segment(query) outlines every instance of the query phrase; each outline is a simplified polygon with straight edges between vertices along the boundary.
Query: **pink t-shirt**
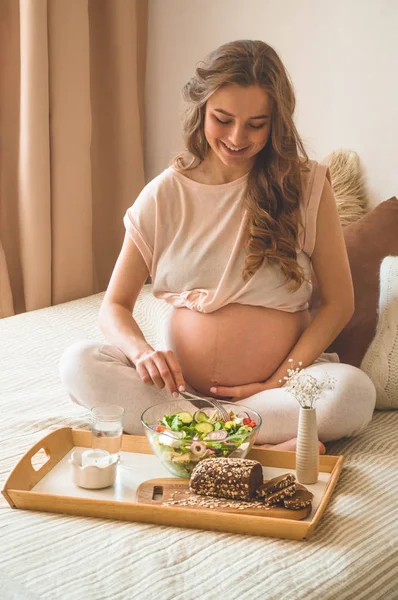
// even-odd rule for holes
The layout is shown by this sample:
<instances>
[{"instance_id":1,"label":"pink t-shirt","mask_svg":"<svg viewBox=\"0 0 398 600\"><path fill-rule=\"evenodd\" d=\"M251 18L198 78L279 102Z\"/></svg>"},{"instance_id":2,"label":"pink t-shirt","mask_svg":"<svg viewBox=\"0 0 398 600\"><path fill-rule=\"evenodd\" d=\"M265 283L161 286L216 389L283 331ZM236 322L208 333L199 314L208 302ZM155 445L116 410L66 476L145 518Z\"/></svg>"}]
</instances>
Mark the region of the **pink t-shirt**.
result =
<instances>
[{"instance_id":1,"label":"pink t-shirt","mask_svg":"<svg viewBox=\"0 0 398 600\"><path fill-rule=\"evenodd\" d=\"M236 303L268 307L288 312L294 312L306 309L312 292L310 258L315 245L317 212L326 177L330 180L329 169L325 166L310 160L310 173L303 173L303 200L299 208L303 227L299 228L297 259L304 271L306 280L296 292L291 291L281 269L264 261L262 265L250 279L244 281L242 275L246 255L242 241L246 224L246 212L242 206L248 174L226 184L210 185L193 181L172 167L166 169L146 185L132 206L125 212L124 223L127 231L142 254L152 279L154 295L177 307L186 307L204 313L213 312L230 303Z\"/></svg>"}]
</instances>

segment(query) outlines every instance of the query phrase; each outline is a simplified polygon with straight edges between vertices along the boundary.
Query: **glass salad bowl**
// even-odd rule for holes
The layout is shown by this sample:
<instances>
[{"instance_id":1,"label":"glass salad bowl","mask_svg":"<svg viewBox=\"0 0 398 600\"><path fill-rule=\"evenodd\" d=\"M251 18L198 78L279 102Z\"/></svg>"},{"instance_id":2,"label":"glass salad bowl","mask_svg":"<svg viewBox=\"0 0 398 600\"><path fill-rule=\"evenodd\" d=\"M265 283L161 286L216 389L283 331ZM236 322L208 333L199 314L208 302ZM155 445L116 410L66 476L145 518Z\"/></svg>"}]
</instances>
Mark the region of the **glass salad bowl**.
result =
<instances>
[{"instance_id":1,"label":"glass salad bowl","mask_svg":"<svg viewBox=\"0 0 398 600\"><path fill-rule=\"evenodd\" d=\"M152 450L162 463L173 475L178 477L189 478L196 464L205 458L216 457L233 457L242 458L246 457L254 443L262 421L260 415L255 411L244 406L222 401L223 406L229 413L229 420L223 420L220 413L210 401L203 399L178 400L157 404L145 410L141 417L141 421Z\"/></svg>"}]
</instances>

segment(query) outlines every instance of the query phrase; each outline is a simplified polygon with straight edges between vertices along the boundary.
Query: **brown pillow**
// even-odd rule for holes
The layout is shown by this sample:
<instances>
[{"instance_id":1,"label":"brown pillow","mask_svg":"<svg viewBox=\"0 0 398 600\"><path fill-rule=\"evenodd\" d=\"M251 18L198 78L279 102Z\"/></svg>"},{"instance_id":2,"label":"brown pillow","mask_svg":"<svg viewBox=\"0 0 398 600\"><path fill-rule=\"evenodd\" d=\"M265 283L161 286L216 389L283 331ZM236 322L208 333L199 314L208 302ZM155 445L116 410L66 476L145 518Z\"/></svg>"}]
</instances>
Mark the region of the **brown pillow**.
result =
<instances>
[{"instance_id":1,"label":"brown pillow","mask_svg":"<svg viewBox=\"0 0 398 600\"><path fill-rule=\"evenodd\" d=\"M380 265L385 256L398 255L398 201L395 196L377 205L373 210L355 222L343 228L344 235L353 281L355 296L355 311L351 319L326 352L337 352L341 362L359 367L368 347L375 335L378 316L379 287ZM320 304L319 290L315 281L311 304L311 311L315 312Z\"/></svg>"}]
</instances>

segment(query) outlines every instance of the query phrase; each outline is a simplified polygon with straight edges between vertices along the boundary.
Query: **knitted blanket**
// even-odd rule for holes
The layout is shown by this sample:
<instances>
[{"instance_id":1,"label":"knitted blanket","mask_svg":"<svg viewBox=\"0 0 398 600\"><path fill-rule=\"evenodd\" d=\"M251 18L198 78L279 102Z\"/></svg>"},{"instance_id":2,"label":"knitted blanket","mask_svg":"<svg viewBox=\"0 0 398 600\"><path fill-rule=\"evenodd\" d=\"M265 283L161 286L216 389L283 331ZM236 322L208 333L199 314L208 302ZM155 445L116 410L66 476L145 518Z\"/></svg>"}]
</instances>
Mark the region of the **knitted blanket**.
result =
<instances>
[{"instance_id":1,"label":"knitted blanket","mask_svg":"<svg viewBox=\"0 0 398 600\"><path fill-rule=\"evenodd\" d=\"M398 408L398 256L388 256L382 262L380 272L380 281L379 318L375 336L362 361L361 367L370 377L375 385L377 394L376 407L380 409L389 410Z\"/></svg>"}]
</instances>

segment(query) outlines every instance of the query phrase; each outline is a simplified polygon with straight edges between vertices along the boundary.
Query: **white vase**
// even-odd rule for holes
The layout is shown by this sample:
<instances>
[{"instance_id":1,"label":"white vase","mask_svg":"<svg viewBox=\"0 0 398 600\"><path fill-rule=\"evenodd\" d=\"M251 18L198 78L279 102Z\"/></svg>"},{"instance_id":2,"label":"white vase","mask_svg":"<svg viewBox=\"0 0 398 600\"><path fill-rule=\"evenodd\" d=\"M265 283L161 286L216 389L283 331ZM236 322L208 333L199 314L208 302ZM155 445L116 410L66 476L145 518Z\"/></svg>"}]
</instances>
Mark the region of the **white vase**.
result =
<instances>
[{"instance_id":1,"label":"white vase","mask_svg":"<svg viewBox=\"0 0 398 600\"><path fill-rule=\"evenodd\" d=\"M319 466L319 455L318 438L316 416L316 412L315 408L308 408L300 407L297 438L296 457L296 475L299 482L305 484L312 484L318 482Z\"/></svg>"}]
</instances>

